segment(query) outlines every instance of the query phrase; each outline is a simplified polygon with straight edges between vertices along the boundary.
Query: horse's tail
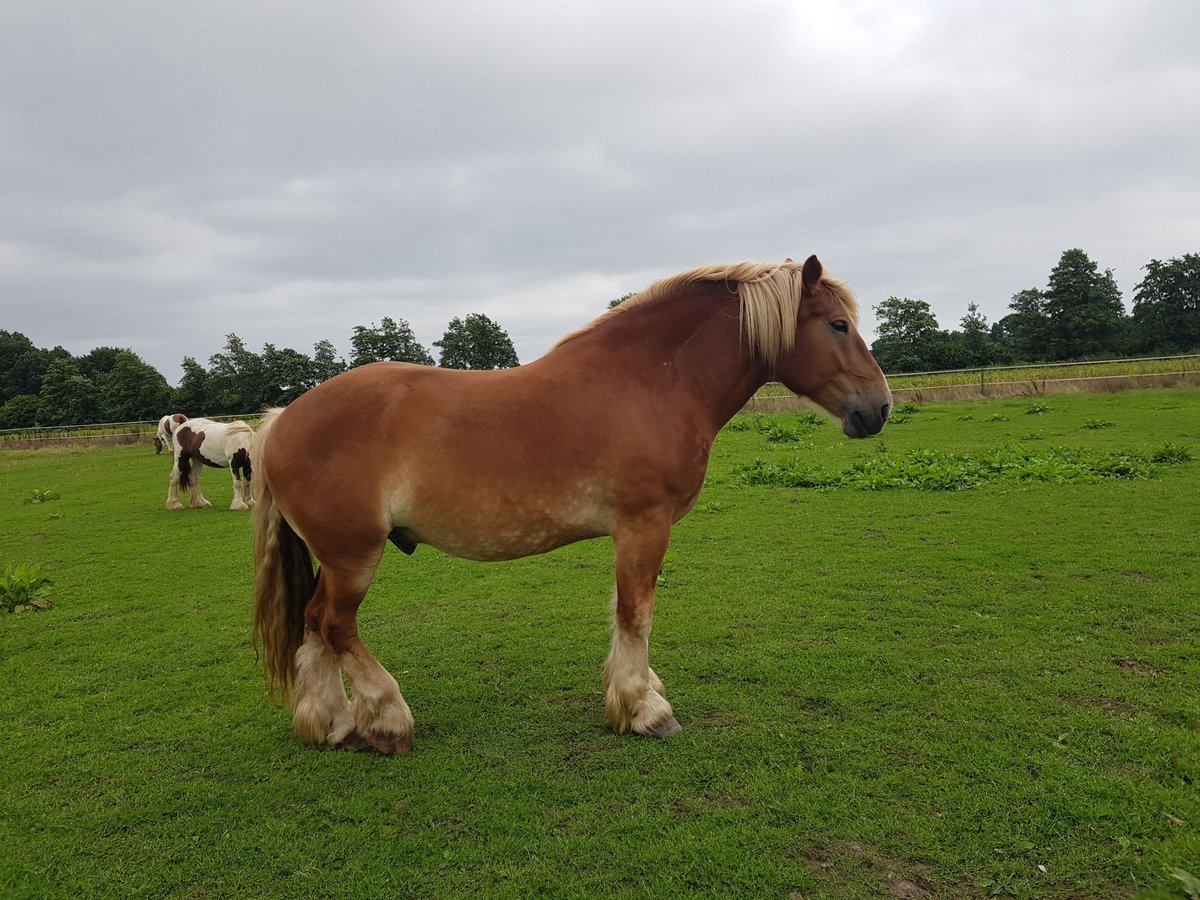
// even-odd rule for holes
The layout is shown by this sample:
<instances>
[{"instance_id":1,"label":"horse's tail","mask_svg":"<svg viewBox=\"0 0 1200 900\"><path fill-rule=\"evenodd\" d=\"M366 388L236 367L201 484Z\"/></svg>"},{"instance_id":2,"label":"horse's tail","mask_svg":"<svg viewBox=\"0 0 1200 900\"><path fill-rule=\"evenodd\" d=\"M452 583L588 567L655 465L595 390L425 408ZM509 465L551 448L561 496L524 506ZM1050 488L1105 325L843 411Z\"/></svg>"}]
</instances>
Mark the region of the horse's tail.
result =
<instances>
[{"instance_id":1,"label":"horse's tail","mask_svg":"<svg viewBox=\"0 0 1200 900\"><path fill-rule=\"evenodd\" d=\"M253 492L257 502L253 509L254 555L255 569L253 642L257 653L261 647L265 676L270 694L287 700L292 686L294 657L304 638L304 610L316 589L316 580L308 547L292 528L275 503L263 458L274 420L284 410L276 408L267 411L252 447L252 468L258 476L253 481Z\"/></svg>"},{"instance_id":2,"label":"horse's tail","mask_svg":"<svg viewBox=\"0 0 1200 900\"><path fill-rule=\"evenodd\" d=\"M189 492L193 486L194 474L190 454L180 452L177 456L175 463L178 471L178 480L179 490L185 494Z\"/></svg>"}]
</instances>

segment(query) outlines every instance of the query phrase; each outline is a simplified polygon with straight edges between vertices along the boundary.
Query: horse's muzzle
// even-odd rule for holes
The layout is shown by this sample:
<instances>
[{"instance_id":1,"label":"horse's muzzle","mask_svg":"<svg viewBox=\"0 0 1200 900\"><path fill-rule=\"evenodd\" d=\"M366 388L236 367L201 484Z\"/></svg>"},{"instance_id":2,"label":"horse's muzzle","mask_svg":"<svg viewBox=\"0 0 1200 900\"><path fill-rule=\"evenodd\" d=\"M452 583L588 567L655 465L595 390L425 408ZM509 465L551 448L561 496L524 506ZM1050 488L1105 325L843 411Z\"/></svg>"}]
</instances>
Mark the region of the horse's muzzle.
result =
<instances>
[{"instance_id":1,"label":"horse's muzzle","mask_svg":"<svg viewBox=\"0 0 1200 900\"><path fill-rule=\"evenodd\" d=\"M890 414L891 408L890 403L885 403L876 408L865 406L851 410L842 419L842 430L846 436L854 438L865 438L879 433L883 428Z\"/></svg>"}]
</instances>

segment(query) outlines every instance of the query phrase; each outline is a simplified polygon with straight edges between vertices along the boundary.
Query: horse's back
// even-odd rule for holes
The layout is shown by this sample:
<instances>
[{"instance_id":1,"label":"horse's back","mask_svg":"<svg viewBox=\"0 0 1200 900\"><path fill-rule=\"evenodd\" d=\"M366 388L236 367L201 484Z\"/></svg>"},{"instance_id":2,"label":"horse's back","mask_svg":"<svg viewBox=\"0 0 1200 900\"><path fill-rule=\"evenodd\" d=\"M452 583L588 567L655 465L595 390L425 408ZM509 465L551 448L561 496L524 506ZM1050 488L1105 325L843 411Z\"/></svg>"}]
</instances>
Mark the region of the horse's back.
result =
<instances>
[{"instance_id":1,"label":"horse's back","mask_svg":"<svg viewBox=\"0 0 1200 900\"><path fill-rule=\"evenodd\" d=\"M262 452L265 474L284 513L305 533L320 528L317 518L360 522L362 529L385 535L394 527L406 529L415 539L459 555L486 559L522 556L609 531L609 477L597 467L604 456L599 433L590 433L586 418L555 398L554 386L535 371L466 372L394 363L365 366L331 379L302 396L273 420Z\"/></svg>"}]
</instances>

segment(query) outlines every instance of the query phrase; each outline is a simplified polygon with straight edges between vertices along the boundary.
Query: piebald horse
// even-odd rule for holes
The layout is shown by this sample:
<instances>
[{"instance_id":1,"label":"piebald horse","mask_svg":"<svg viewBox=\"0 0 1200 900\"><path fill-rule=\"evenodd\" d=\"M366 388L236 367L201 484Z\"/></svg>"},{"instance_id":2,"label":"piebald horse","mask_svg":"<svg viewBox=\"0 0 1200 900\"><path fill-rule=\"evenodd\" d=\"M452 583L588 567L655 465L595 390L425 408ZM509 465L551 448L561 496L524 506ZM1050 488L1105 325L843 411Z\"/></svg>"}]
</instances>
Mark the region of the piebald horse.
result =
<instances>
[{"instance_id":1,"label":"piebald horse","mask_svg":"<svg viewBox=\"0 0 1200 900\"><path fill-rule=\"evenodd\" d=\"M156 455L161 453L164 445L174 454L173 433L178 426L188 419L183 413L164 415L159 421L154 442Z\"/></svg>"},{"instance_id":2,"label":"piebald horse","mask_svg":"<svg viewBox=\"0 0 1200 900\"><path fill-rule=\"evenodd\" d=\"M256 444L254 633L271 693L283 693L299 737L314 744L393 753L410 749L414 720L396 682L358 637L357 612L389 540L408 554L424 543L459 557L496 562L542 553L575 541L609 535L615 540L616 591L611 648L603 671L606 716L614 731L664 737L680 728L648 656L655 588L673 524L693 507L703 485L712 442L720 429L767 380L776 380L840 418L845 435L862 438L881 431L892 401L885 378L856 329L857 305L846 285L825 275L815 255L803 263L746 263L703 267L660 281L568 336L532 364L496 371L462 371L387 362L356 368L310 390L285 409L269 410Z\"/></svg>"},{"instance_id":3,"label":"piebald horse","mask_svg":"<svg viewBox=\"0 0 1200 900\"><path fill-rule=\"evenodd\" d=\"M191 418L176 427L173 436L173 459L166 508L172 510L183 509L178 494L190 492L190 507L204 508L212 505L201 493L200 476L204 466L230 469L233 482L233 496L230 510L246 510L255 504L251 491L251 452L255 435L253 429L243 421L223 423L204 418Z\"/></svg>"}]
</instances>

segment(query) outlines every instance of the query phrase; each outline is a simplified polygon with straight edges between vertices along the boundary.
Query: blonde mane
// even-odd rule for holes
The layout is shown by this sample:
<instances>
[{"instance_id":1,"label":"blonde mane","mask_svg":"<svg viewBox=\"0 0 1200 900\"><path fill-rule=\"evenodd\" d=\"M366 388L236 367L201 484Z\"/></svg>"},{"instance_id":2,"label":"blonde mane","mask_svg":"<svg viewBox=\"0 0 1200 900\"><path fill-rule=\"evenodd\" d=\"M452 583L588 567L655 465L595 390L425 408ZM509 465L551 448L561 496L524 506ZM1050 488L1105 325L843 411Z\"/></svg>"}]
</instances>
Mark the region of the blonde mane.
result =
<instances>
[{"instance_id":1,"label":"blonde mane","mask_svg":"<svg viewBox=\"0 0 1200 900\"><path fill-rule=\"evenodd\" d=\"M780 354L787 352L794 344L796 326L801 298L801 275L803 263L790 260L780 263L752 262L707 265L657 281L603 314L582 328L562 338L555 347L592 330L603 322L634 309L660 301L686 286L699 282L724 282L737 289L741 302L741 325L752 355L773 368ZM856 325L859 317L857 301L848 287L839 280L823 274L820 282L840 301Z\"/></svg>"}]
</instances>

